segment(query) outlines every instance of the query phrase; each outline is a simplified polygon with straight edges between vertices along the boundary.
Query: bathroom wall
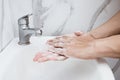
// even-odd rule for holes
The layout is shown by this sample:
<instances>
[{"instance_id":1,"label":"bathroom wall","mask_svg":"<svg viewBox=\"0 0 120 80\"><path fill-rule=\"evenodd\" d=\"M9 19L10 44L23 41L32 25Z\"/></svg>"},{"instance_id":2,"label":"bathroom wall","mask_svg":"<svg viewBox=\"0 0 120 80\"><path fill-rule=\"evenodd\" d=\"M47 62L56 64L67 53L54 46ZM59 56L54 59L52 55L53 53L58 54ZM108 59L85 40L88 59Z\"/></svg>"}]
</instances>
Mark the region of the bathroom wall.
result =
<instances>
[{"instance_id":1,"label":"bathroom wall","mask_svg":"<svg viewBox=\"0 0 120 80\"><path fill-rule=\"evenodd\" d=\"M0 7L1 5L0 9L1 7L0 12L0 52L6 45L7 47L7 45L14 37L14 32L13 29L14 31L12 23L11 19L12 21L11 17L10 13L11 15L10 10L10 6L8 1L10 0L0 0Z\"/></svg>"}]
</instances>

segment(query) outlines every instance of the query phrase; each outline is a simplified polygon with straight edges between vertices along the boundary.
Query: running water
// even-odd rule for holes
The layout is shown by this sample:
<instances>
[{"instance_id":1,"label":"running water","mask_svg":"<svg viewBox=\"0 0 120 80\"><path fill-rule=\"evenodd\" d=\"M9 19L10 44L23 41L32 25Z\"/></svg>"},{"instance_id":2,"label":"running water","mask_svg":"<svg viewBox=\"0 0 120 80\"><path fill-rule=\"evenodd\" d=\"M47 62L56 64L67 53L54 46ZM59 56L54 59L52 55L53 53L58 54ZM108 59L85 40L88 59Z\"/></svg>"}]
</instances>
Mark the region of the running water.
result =
<instances>
[{"instance_id":1,"label":"running water","mask_svg":"<svg viewBox=\"0 0 120 80\"><path fill-rule=\"evenodd\" d=\"M36 29L37 28L42 28L43 24L43 21L41 19L41 15L43 14L44 10L42 6L42 0L32 0L32 4L33 14L33 23Z\"/></svg>"}]
</instances>

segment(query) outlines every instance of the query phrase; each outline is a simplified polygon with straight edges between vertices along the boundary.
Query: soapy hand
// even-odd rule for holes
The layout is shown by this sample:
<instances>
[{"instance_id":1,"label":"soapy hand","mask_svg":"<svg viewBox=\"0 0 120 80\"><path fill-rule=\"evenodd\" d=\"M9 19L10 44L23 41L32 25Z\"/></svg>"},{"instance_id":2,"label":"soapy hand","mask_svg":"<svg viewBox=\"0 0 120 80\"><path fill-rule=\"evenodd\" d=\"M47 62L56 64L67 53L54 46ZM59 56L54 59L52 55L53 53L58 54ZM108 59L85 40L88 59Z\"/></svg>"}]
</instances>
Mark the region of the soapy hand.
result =
<instances>
[{"instance_id":1,"label":"soapy hand","mask_svg":"<svg viewBox=\"0 0 120 80\"><path fill-rule=\"evenodd\" d=\"M61 50L64 50L62 48L56 48L55 50L54 47L49 48L47 51L44 52L38 52L33 59L34 62L46 62L46 61L61 61L67 59L68 57L66 57L65 55L61 55L61 54L56 54L59 53ZM82 35L82 32L75 32L75 35L74 34L70 34L65 36L79 36ZM53 40L50 40L46 43L49 44L49 42L53 41ZM56 37L55 39L59 37ZM54 49L54 50L53 50Z\"/></svg>"},{"instance_id":2,"label":"soapy hand","mask_svg":"<svg viewBox=\"0 0 120 80\"><path fill-rule=\"evenodd\" d=\"M51 48L46 52L43 54L44 53L39 53L35 56L34 61L39 62L43 62L53 60L57 61L62 60L64 60L68 58L69 57L73 57L85 59L92 59L95 57L92 55L94 52L94 40L95 40L92 36L85 34L84 34L81 32L75 32L75 35L71 34L73 35L68 35L60 36L48 41L47 43L51 46L53 47Z\"/></svg>"},{"instance_id":3,"label":"soapy hand","mask_svg":"<svg viewBox=\"0 0 120 80\"><path fill-rule=\"evenodd\" d=\"M53 61L58 61L65 60L67 57L57 54L56 54L49 52L38 52L35 56L33 60L35 62L40 62Z\"/></svg>"},{"instance_id":4,"label":"soapy hand","mask_svg":"<svg viewBox=\"0 0 120 80\"><path fill-rule=\"evenodd\" d=\"M38 52L33 59L34 62L40 62L53 61L61 61L67 59L68 57L64 55L58 54L56 54L62 52L60 51L64 49L60 48L56 48L55 50L53 46L49 49L47 50L49 51L42 52ZM75 32L75 34L70 34L65 36L80 36L84 33L80 32ZM52 45L52 41L54 41L54 39L52 40L50 40L46 43L49 44L51 43ZM54 38L57 39L59 37ZM53 51L53 49L54 49L54 50Z\"/></svg>"},{"instance_id":5,"label":"soapy hand","mask_svg":"<svg viewBox=\"0 0 120 80\"><path fill-rule=\"evenodd\" d=\"M96 51L95 46L95 38L94 38L89 34L86 33L86 34L79 35L78 33L74 33L78 36L61 36L49 41L48 40L48 44L54 47L55 48L50 51L54 51L58 49L58 51L60 47L62 49L58 52L56 53L59 54L64 55L68 57L73 57L83 59L93 59L97 57L96 54L95 49Z\"/></svg>"}]
</instances>

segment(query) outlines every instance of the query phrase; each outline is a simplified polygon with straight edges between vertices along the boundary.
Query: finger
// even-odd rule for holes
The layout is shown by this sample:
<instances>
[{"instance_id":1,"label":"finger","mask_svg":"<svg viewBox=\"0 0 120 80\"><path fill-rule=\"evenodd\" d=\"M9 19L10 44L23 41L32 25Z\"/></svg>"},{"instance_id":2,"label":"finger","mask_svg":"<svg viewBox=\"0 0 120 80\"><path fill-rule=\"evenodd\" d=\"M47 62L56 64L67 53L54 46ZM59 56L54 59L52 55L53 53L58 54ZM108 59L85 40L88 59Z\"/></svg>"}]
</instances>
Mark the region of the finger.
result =
<instances>
[{"instance_id":1,"label":"finger","mask_svg":"<svg viewBox=\"0 0 120 80\"><path fill-rule=\"evenodd\" d=\"M45 52L47 53L40 52L38 53L37 53L33 59L34 62L38 61L38 59L48 55L52 53L48 52L50 53Z\"/></svg>"},{"instance_id":2,"label":"finger","mask_svg":"<svg viewBox=\"0 0 120 80\"><path fill-rule=\"evenodd\" d=\"M65 58L68 58L68 56L66 56L65 52L66 54L66 49L62 48L64 49L58 48L54 48L50 51L53 53L58 55L56 56L61 56Z\"/></svg>"},{"instance_id":3,"label":"finger","mask_svg":"<svg viewBox=\"0 0 120 80\"><path fill-rule=\"evenodd\" d=\"M52 54L52 55L45 56L50 60L48 61L53 60L54 60L54 61L58 59L56 58L60 55L56 54Z\"/></svg>"},{"instance_id":4,"label":"finger","mask_svg":"<svg viewBox=\"0 0 120 80\"><path fill-rule=\"evenodd\" d=\"M48 59L52 61L61 61L67 59L67 57L58 55L51 55L47 56Z\"/></svg>"},{"instance_id":5,"label":"finger","mask_svg":"<svg viewBox=\"0 0 120 80\"><path fill-rule=\"evenodd\" d=\"M53 56L51 57L58 56L58 54L54 54L50 52L48 53L41 54L42 56L37 59L37 62L44 62L49 60L48 56Z\"/></svg>"},{"instance_id":6,"label":"finger","mask_svg":"<svg viewBox=\"0 0 120 80\"><path fill-rule=\"evenodd\" d=\"M50 40L49 39L46 43L50 45L51 45L52 42L53 44L53 39Z\"/></svg>"},{"instance_id":7,"label":"finger","mask_svg":"<svg viewBox=\"0 0 120 80\"><path fill-rule=\"evenodd\" d=\"M83 35L83 32L77 31L79 32L75 32L73 33L77 36L79 36Z\"/></svg>"},{"instance_id":8,"label":"finger","mask_svg":"<svg viewBox=\"0 0 120 80\"><path fill-rule=\"evenodd\" d=\"M69 35L71 34L67 35L59 36L51 40L49 40L48 39L47 44L52 45L56 44L57 43L61 43L59 44L63 43L70 42L73 36L72 35L74 34Z\"/></svg>"},{"instance_id":9,"label":"finger","mask_svg":"<svg viewBox=\"0 0 120 80\"><path fill-rule=\"evenodd\" d=\"M48 52L45 52L45 53L39 53L35 56L34 61L36 61L36 62L46 62L46 61L61 61L67 59L68 57L64 56L63 54L60 54L60 53L62 53L62 49L55 49L53 48L53 50L52 51L49 50ZM59 54L58 54L59 53Z\"/></svg>"},{"instance_id":10,"label":"finger","mask_svg":"<svg viewBox=\"0 0 120 80\"><path fill-rule=\"evenodd\" d=\"M59 41L60 37L56 37L56 38L49 40L46 42L47 44L52 45L59 42L60 40Z\"/></svg>"},{"instance_id":11,"label":"finger","mask_svg":"<svg viewBox=\"0 0 120 80\"><path fill-rule=\"evenodd\" d=\"M33 59L33 61L37 61L41 56L42 58L42 53L38 52L40 53L37 53Z\"/></svg>"},{"instance_id":12,"label":"finger","mask_svg":"<svg viewBox=\"0 0 120 80\"><path fill-rule=\"evenodd\" d=\"M62 56L58 56L57 58L56 56L56 61L62 61L67 59L69 57Z\"/></svg>"},{"instance_id":13,"label":"finger","mask_svg":"<svg viewBox=\"0 0 120 80\"><path fill-rule=\"evenodd\" d=\"M49 51L47 52L41 52L37 53L33 59L33 61L38 62L44 62L50 60L50 59L55 60L57 60L56 57L57 56L59 56L59 54L53 54L53 51ZM48 57L50 57L51 55L51 58L49 59Z\"/></svg>"},{"instance_id":14,"label":"finger","mask_svg":"<svg viewBox=\"0 0 120 80\"><path fill-rule=\"evenodd\" d=\"M48 42L53 42L53 39L49 39L51 40L48 40Z\"/></svg>"},{"instance_id":15,"label":"finger","mask_svg":"<svg viewBox=\"0 0 120 80\"><path fill-rule=\"evenodd\" d=\"M37 62L41 63L39 62L45 62L49 60L47 57L41 57L43 58L39 58Z\"/></svg>"},{"instance_id":16,"label":"finger","mask_svg":"<svg viewBox=\"0 0 120 80\"><path fill-rule=\"evenodd\" d=\"M63 56L59 56L57 57L53 57L49 58L47 57L41 58L40 57L38 61L39 63L49 61L63 61L69 58Z\"/></svg>"},{"instance_id":17,"label":"finger","mask_svg":"<svg viewBox=\"0 0 120 80\"><path fill-rule=\"evenodd\" d=\"M55 42L53 41L62 37L60 36L56 36L56 37L49 40L47 41L50 42Z\"/></svg>"},{"instance_id":18,"label":"finger","mask_svg":"<svg viewBox=\"0 0 120 80\"><path fill-rule=\"evenodd\" d=\"M60 43L56 43L52 46L54 46L54 48L63 48L65 43L59 42Z\"/></svg>"},{"instance_id":19,"label":"finger","mask_svg":"<svg viewBox=\"0 0 120 80\"><path fill-rule=\"evenodd\" d=\"M50 40L50 43L48 40L47 44L56 48L62 48L66 45L70 44L72 39L74 38L70 36L60 36L62 37L57 37L53 40Z\"/></svg>"},{"instance_id":20,"label":"finger","mask_svg":"<svg viewBox=\"0 0 120 80\"><path fill-rule=\"evenodd\" d=\"M63 45L67 43L64 42L60 42L52 43L51 42L49 43L48 41L47 45L50 47L59 48L63 48L65 46Z\"/></svg>"},{"instance_id":21,"label":"finger","mask_svg":"<svg viewBox=\"0 0 120 80\"><path fill-rule=\"evenodd\" d=\"M66 49L64 48L52 48L47 51L49 52L63 56L64 56L64 53L66 53Z\"/></svg>"},{"instance_id":22,"label":"finger","mask_svg":"<svg viewBox=\"0 0 120 80\"><path fill-rule=\"evenodd\" d=\"M59 38L55 38L50 40L49 39L46 43L48 44L57 43L60 41Z\"/></svg>"},{"instance_id":23,"label":"finger","mask_svg":"<svg viewBox=\"0 0 120 80\"><path fill-rule=\"evenodd\" d=\"M37 62L39 62L40 64L40 62L53 61L62 61L67 59L68 58L64 56L60 56L56 54L50 54L52 55L45 56L41 58L39 58Z\"/></svg>"}]
</instances>

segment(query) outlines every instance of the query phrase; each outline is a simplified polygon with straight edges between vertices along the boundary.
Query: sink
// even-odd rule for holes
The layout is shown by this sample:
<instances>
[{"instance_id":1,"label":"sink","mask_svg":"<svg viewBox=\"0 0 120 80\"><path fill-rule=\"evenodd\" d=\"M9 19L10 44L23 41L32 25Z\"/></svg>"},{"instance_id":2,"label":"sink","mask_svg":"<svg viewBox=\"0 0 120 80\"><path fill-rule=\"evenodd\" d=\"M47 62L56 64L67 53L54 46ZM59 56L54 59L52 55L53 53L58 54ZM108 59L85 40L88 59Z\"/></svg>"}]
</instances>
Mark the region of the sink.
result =
<instances>
[{"instance_id":1,"label":"sink","mask_svg":"<svg viewBox=\"0 0 120 80\"><path fill-rule=\"evenodd\" d=\"M86 60L70 58L64 61L50 61L42 63L39 63L33 62L33 58L37 52L41 51L46 49L46 44L45 44L47 40L53 38L53 37L48 36L45 36L41 37L31 37L31 44L29 45L18 45L18 38L15 38L6 48L0 55L0 80L115 80L112 72L110 68L104 59L90 60Z\"/></svg>"}]
</instances>

